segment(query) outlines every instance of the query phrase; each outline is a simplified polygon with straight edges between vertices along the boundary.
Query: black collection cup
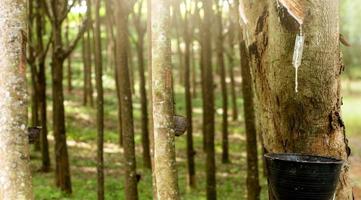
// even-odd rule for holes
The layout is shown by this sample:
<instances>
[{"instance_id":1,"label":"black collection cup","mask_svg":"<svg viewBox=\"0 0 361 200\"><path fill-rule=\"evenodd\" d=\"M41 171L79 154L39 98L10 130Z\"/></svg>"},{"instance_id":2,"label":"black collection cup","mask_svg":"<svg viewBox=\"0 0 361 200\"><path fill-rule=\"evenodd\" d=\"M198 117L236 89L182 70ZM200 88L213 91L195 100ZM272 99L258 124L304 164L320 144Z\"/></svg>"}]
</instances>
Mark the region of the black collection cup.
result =
<instances>
[{"instance_id":1,"label":"black collection cup","mask_svg":"<svg viewBox=\"0 0 361 200\"><path fill-rule=\"evenodd\" d=\"M265 155L269 179L270 188L275 196L276 200L332 200L334 196L343 164L344 162L341 160L329 157L318 156L298 154L291 154L287 153L275 154L274 153Z\"/></svg>"}]
</instances>

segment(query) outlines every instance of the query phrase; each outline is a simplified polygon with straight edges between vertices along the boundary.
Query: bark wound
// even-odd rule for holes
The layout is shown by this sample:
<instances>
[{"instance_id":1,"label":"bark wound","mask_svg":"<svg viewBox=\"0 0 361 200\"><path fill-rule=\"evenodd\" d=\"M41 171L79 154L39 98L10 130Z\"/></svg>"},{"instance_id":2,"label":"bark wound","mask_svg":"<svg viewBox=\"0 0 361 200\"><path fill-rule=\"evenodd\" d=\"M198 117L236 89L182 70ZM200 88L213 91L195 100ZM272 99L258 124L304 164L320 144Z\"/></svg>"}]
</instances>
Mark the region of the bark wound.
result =
<instances>
[{"instance_id":1,"label":"bark wound","mask_svg":"<svg viewBox=\"0 0 361 200\"><path fill-rule=\"evenodd\" d=\"M291 32L298 32L300 27L303 24L306 13L305 9L304 9L306 6L304 1L292 0L279 0L278 6L277 4L278 9L277 9L281 24L287 30Z\"/></svg>"},{"instance_id":2,"label":"bark wound","mask_svg":"<svg viewBox=\"0 0 361 200\"><path fill-rule=\"evenodd\" d=\"M348 140L346 136L346 131L344 121L343 121L341 116L339 112L337 111L333 111L329 114L329 118L330 128L329 134L331 134L335 133L336 130L341 129L342 129L343 134L344 138L345 148L347 155L348 158L351 154L351 149L348 144Z\"/></svg>"}]
</instances>

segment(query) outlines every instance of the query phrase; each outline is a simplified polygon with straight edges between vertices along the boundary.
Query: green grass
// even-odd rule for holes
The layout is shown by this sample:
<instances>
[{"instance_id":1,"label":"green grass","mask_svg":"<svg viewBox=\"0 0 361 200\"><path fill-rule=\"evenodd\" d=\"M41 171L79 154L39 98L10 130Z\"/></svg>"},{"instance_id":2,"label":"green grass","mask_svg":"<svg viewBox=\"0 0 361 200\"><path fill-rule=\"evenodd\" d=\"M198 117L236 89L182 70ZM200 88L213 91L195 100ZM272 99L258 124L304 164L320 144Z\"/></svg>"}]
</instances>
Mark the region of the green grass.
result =
<instances>
[{"instance_id":1,"label":"green grass","mask_svg":"<svg viewBox=\"0 0 361 200\"><path fill-rule=\"evenodd\" d=\"M34 172L34 189L37 200L49 200L53 199L60 200L70 199L79 200L89 200L96 199L96 124L95 119L96 109L82 105L82 79L81 66L78 61L73 65L74 71L74 91L70 93L66 92L66 114L67 132L72 176L73 194L69 196L60 192L54 185L54 171L47 174L36 172L40 165L39 152L32 152L32 168ZM238 122L230 121L230 164L221 164L221 140L220 131L221 113L217 112L216 117L216 141L217 179L217 186L218 200L240 200L245 199L246 183L246 165L245 140L242 116ZM111 70L104 75L105 91L105 168L106 176L105 188L106 200L124 199L123 152L118 146L117 109L117 102ZM205 200L205 155L202 149L201 124L201 100L198 96L193 102L194 110L194 142L196 150L196 171L197 187L193 190L187 188L186 147L185 137L176 138L177 159L180 191L183 200ZM343 113L348 132L351 137L357 137L360 132L361 124L359 120L361 116L361 83L352 83L352 94L346 91L344 100ZM135 135L138 172L143 176L138 186L140 200L152 199L152 189L151 172L143 168L141 156L140 115L139 95L135 94L134 99ZM176 86L176 91L181 91L175 95L176 108L177 114L184 114L184 95L180 86ZM267 199L266 182L261 173L262 199ZM51 131L51 97L48 97L49 103L49 126ZM216 98L216 107L221 108L221 98ZM53 143L50 131L51 154L53 157ZM238 108L242 108L242 101L239 97Z\"/></svg>"}]
</instances>

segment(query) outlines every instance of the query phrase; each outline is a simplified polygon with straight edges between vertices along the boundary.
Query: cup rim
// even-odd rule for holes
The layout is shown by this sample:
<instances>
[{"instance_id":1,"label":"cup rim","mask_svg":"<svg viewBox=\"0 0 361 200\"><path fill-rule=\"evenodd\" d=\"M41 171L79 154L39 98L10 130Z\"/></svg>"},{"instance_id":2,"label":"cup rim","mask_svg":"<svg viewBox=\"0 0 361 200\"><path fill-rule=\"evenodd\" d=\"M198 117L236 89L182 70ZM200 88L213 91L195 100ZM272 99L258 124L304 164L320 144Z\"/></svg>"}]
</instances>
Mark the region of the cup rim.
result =
<instances>
[{"instance_id":1,"label":"cup rim","mask_svg":"<svg viewBox=\"0 0 361 200\"><path fill-rule=\"evenodd\" d=\"M344 160L339 159L332 157L316 155L299 153L268 153L263 156L266 158L272 160L276 160L286 162L300 163L315 164L335 164L342 165L344 162ZM322 159L321 161L311 160L306 160L298 159L300 160L291 159L291 156L295 157L307 157L318 158Z\"/></svg>"}]
</instances>

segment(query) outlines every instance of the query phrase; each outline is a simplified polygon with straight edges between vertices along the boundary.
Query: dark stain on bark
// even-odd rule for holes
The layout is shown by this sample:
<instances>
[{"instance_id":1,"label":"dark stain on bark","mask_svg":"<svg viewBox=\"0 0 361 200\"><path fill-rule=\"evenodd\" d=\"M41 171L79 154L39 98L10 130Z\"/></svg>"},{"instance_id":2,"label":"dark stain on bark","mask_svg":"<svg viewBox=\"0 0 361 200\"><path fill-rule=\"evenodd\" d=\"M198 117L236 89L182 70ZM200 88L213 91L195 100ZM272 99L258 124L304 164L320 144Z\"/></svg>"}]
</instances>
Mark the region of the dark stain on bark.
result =
<instances>
[{"instance_id":1,"label":"dark stain on bark","mask_svg":"<svg viewBox=\"0 0 361 200\"><path fill-rule=\"evenodd\" d=\"M257 23L255 34L256 35L257 35L265 30L264 29L264 28L266 25L267 24L268 12L267 10L264 10L261 16L258 18Z\"/></svg>"}]
</instances>

